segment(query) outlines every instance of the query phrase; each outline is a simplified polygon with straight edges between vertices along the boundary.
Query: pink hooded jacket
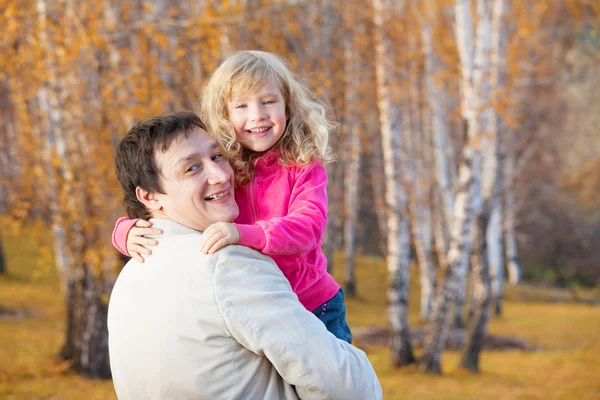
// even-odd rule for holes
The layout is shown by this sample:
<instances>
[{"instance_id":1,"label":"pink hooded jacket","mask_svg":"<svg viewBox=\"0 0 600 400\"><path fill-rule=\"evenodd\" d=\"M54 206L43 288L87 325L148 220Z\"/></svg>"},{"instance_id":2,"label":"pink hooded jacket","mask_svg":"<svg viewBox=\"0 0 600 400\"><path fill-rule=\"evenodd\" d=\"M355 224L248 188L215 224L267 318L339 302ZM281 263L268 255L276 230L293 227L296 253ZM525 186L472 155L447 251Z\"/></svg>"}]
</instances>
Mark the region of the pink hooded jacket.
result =
<instances>
[{"instance_id":1,"label":"pink hooded jacket","mask_svg":"<svg viewBox=\"0 0 600 400\"><path fill-rule=\"evenodd\" d=\"M248 186L234 189L240 212L235 224L240 234L239 244L250 247L272 257L290 283L292 289L306 309L312 311L333 297L341 288L327 271L327 260L321 250L322 240L327 221L327 174L322 164L316 161L306 166L282 167L278 161L278 150L274 149L256 160L253 180ZM121 218L117 221L113 234L113 245L121 252L127 255L126 244L127 234L137 220Z\"/></svg>"}]
</instances>

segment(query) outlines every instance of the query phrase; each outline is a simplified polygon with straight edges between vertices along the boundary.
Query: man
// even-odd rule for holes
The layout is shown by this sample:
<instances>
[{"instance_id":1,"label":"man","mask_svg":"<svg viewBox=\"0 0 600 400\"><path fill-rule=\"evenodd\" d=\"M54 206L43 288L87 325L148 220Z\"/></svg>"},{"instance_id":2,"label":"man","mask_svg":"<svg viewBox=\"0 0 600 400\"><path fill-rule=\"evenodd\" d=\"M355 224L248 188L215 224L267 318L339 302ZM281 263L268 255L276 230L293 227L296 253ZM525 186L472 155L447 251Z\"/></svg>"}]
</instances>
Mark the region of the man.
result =
<instances>
[{"instance_id":1,"label":"man","mask_svg":"<svg viewBox=\"0 0 600 400\"><path fill-rule=\"evenodd\" d=\"M155 228L163 229L159 244L143 265L132 259L120 274L111 296L108 316L109 346L114 385L119 399L353 399L368 400L381 398L381 388L370 363L362 351L336 338L326 330L324 325L301 305L280 270L270 258L244 246L229 246L211 255L201 254L199 243L201 232L213 222L234 220L239 213L234 198L233 171L195 113L181 112L139 122L118 145L116 156L116 172L125 194L125 204L131 218L151 218Z\"/></svg>"}]
</instances>

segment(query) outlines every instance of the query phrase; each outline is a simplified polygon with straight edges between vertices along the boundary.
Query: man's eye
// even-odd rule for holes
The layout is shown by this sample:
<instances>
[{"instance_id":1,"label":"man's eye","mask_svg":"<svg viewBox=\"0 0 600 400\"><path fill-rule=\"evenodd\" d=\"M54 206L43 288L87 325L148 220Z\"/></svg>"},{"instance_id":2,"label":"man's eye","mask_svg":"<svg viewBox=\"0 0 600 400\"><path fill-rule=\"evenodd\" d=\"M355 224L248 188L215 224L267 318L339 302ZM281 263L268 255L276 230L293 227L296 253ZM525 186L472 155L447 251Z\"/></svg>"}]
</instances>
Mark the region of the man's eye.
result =
<instances>
[{"instance_id":1,"label":"man's eye","mask_svg":"<svg viewBox=\"0 0 600 400\"><path fill-rule=\"evenodd\" d=\"M264 104L273 104L276 102L273 100L267 100L262 103Z\"/></svg>"},{"instance_id":2,"label":"man's eye","mask_svg":"<svg viewBox=\"0 0 600 400\"><path fill-rule=\"evenodd\" d=\"M189 167L185 170L185 173L196 172L198 170L199 166L197 165L193 165Z\"/></svg>"}]
</instances>

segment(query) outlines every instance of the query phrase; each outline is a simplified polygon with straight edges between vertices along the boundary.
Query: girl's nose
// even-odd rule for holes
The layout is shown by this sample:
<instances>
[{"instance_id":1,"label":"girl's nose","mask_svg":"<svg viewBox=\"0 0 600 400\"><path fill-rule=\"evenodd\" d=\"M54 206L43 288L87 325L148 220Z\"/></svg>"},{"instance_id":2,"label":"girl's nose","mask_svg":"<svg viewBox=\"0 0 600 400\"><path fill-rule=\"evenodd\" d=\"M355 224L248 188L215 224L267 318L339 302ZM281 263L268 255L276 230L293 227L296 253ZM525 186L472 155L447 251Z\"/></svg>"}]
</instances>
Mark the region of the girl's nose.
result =
<instances>
[{"instance_id":1,"label":"girl's nose","mask_svg":"<svg viewBox=\"0 0 600 400\"><path fill-rule=\"evenodd\" d=\"M260 105L253 108L251 116L251 121L260 121L264 119L265 119L266 115L264 108Z\"/></svg>"}]
</instances>

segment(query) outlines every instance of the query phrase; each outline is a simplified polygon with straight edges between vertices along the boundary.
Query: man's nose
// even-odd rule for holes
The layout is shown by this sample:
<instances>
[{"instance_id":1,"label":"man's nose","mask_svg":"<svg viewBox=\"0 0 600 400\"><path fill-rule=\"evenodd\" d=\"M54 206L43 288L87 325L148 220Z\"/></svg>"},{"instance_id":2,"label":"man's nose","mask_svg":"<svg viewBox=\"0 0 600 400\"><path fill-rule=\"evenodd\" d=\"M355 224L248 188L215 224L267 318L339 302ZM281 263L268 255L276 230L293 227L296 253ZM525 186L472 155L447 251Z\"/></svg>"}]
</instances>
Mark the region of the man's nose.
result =
<instances>
[{"instance_id":1,"label":"man's nose","mask_svg":"<svg viewBox=\"0 0 600 400\"><path fill-rule=\"evenodd\" d=\"M208 171L208 184L214 185L226 182L230 179L230 172L223 168L220 164L211 161Z\"/></svg>"}]
</instances>

